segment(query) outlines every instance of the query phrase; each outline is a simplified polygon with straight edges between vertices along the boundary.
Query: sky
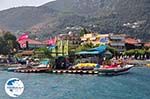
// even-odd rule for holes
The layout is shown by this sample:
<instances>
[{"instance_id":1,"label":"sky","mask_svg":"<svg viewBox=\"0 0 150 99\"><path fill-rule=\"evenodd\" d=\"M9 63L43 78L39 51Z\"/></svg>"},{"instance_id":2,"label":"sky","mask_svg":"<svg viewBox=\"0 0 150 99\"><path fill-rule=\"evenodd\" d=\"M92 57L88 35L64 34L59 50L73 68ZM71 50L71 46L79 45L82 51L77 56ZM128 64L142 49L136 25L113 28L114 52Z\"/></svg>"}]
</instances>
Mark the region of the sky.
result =
<instances>
[{"instance_id":1,"label":"sky","mask_svg":"<svg viewBox=\"0 0 150 99\"><path fill-rule=\"evenodd\" d=\"M54 0L0 0L0 11L14 7L27 6L39 6L51 1L56 1Z\"/></svg>"}]
</instances>

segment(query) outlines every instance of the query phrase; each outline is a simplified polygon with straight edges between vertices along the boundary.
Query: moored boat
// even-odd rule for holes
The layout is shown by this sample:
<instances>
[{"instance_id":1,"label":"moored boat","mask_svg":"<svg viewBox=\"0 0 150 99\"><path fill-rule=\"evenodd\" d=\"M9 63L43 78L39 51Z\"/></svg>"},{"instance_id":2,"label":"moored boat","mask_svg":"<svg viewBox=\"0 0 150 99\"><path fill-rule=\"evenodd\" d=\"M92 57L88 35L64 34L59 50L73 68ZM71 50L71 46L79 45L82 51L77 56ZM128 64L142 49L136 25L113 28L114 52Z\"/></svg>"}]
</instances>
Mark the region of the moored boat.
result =
<instances>
[{"instance_id":1,"label":"moored boat","mask_svg":"<svg viewBox=\"0 0 150 99\"><path fill-rule=\"evenodd\" d=\"M12 72L13 72L18 69L22 68L24 67L11 67L7 69L7 71Z\"/></svg>"},{"instance_id":2,"label":"moored boat","mask_svg":"<svg viewBox=\"0 0 150 99\"><path fill-rule=\"evenodd\" d=\"M9 68L5 69L9 72L13 72L18 69L25 68L26 68L26 65L16 64L12 64L14 65L10 65Z\"/></svg>"},{"instance_id":3,"label":"moored boat","mask_svg":"<svg viewBox=\"0 0 150 99\"><path fill-rule=\"evenodd\" d=\"M98 70L100 74L116 74L126 72L134 66L135 65L125 65L121 67L117 67L107 68L102 68L104 67L97 69L95 70Z\"/></svg>"},{"instance_id":4,"label":"moored boat","mask_svg":"<svg viewBox=\"0 0 150 99\"><path fill-rule=\"evenodd\" d=\"M42 67L34 68L36 67L32 68L26 68L22 69L24 68L18 69L16 69L15 72L26 73L44 73L49 71L50 70L52 69L48 67Z\"/></svg>"},{"instance_id":5,"label":"moored boat","mask_svg":"<svg viewBox=\"0 0 150 99\"><path fill-rule=\"evenodd\" d=\"M41 64L35 67L29 66L28 66L25 68L20 68L15 70L15 72L26 73L44 73L49 71L50 69L51 71L51 67L49 65L49 59L44 59L46 60L43 60L39 63Z\"/></svg>"}]
</instances>

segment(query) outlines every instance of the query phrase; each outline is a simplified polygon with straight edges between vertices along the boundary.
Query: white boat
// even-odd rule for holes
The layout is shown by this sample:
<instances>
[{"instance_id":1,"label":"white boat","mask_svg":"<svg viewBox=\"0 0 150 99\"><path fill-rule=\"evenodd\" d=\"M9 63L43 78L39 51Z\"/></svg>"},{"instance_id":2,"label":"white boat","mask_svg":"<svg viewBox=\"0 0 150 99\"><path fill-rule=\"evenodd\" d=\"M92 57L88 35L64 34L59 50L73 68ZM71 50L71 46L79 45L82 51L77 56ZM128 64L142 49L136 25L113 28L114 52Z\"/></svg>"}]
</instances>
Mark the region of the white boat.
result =
<instances>
[{"instance_id":1,"label":"white boat","mask_svg":"<svg viewBox=\"0 0 150 99\"><path fill-rule=\"evenodd\" d=\"M7 69L7 71L12 72L13 72L18 69L22 68L24 67L19 67L21 66L17 67L11 67Z\"/></svg>"},{"instance_id":2,"label":"white boat","mask_svg":"<svg viewBox=\"0 0 150 99\"><path fill-rule=\"evenodd\" d=\"M135 66L133 65L127 65L120 67L108 68L104 68L94 69L96 70L101 74L114 74L126 72L133 67Z\"/></svg>"}]
</instances>

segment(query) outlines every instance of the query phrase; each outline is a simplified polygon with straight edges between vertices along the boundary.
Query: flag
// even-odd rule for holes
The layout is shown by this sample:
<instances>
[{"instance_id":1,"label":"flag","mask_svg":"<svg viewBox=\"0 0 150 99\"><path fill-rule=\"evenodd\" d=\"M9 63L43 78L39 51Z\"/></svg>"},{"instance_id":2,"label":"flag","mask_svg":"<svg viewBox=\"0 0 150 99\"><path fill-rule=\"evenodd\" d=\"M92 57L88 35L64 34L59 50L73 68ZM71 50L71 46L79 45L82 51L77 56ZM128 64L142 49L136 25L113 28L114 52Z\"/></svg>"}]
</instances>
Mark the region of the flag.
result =
<instances>
[{"instance_id":1,"label":"flag","mask_svg":"<svg viewBox=\"0 0 150 99\"><path fill-rule=\"evenodd\" d=\"M57 41L56 37L54 38L53 38L49 40L48 41L48 45L56 45L56 39Z\"/></svg>"},{"instance_id":2,"label":"flag","mask_svg":"<svg viewBox=\"0 0 150 99\"><path fill-rule=\"evenodd\" d=\"M29 35L28 37L28 33L25 33L20 36L19 37L17 40L18 41L25 40L23 39L28 39Z\"/></svg>"}]
</instances>

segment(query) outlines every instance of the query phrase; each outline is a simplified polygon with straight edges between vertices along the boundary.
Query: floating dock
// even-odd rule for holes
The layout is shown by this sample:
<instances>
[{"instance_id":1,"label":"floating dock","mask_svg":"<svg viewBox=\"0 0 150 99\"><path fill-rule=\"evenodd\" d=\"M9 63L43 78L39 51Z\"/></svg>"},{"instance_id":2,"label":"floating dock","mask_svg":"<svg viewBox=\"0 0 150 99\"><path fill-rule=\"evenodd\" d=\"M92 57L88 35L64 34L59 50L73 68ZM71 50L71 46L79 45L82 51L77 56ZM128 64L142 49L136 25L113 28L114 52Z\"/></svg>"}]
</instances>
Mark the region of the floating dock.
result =
<instances>
[{"instance_id":1,"label":"floating dock","mask_svg":"<svg viewBox=\"0 0 150 99\"><path fill-rule=\"evenodd\" d=\"M65 73L64 74L66 73L69 74L98 74L100 72L93 70L51 70L50 73L61 74Z\"/></svg>"},{"instance_id":2,"label":"floating dock","mask_svg":"<svg viewBox=\"0 0 150 99\"><path fill-rule=\"evenodd\" d=\"M15 70L15 72L22 73L45 73L51 70L48 68L31 68L29 69L19 69Z\"/></svg>"},{"instance_id":3,"label":"floating dock","mask_svg":"<svg viewBox=\"0 0 150 99\"><path fill-rule=\"evenodd\" d=\"M32 68L28 69L19 69L15 70L15 72L22 73L47 73L60 74L98 74L99 72L95 70L51 70L48 68Z\"/></svg>"}]
</instances>

